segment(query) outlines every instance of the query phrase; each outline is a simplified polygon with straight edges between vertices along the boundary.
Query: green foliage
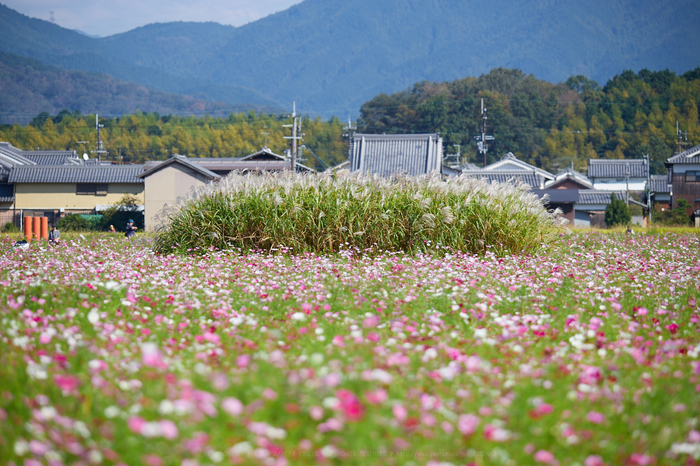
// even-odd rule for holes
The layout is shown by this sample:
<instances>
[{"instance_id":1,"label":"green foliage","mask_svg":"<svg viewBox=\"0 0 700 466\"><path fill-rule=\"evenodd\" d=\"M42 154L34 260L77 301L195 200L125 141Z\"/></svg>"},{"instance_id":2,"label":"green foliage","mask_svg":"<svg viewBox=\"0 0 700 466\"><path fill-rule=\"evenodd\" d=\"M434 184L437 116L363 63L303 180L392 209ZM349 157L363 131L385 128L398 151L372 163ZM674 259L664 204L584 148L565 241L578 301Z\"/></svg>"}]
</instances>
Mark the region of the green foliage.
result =
<instances>
[{"instance_id":1,"label":"green foliage","mask_svg":"<svg viewBox=\"0 0 700 466\"><path fill-rule=\"evenodd\" d=\"M628 225L632 219L628 208L624 201L617 199L614 193L611 193L611 202L606 206L605 213L605 223L610 228L620 225Z\"/></svg>"},{"instance_id":2,"label":"green foliage","mask_svg":"<svg viewBox=\"0 0 700 466\"><path fill-rule=\"evenodd\" d=\"M676 143L675 121L679 121L681 130L687 130L690 145L700 144L698 108L700 104L700 73L687 73L679 77L669 70L654 72L644 69L637 73L626 71L614 77L602 88L595 82L581 75L569 78L565 83L554 85L537 79L520 71L499 68L477 78L469 78L443 83L420 82L407 90L389 95L381 94L362 105L358 124L360 132L377 133L411 133L439 131L444 138L447 152L455 152L459 144L467 162L484 163L483 159L476 160L475 136L481 132L480 101L482 97L488 110L487 131L496 137L487 156L487 162L493 162L503 153L512 152L519 158L547 170L556 171L573 163L576 169L584 171L590 158L638 158L649 153L652 174L665 174L664 161L673 154Z\"/></svg>"},{"instance_id":3,"label":"green foliage","mask_svg":"<svg viewBox=\"0 0 700 466\"><path fill-rule=\"evenodd\" d=\"M679 198L676 203L677 207L673 209L666 210L659 212L654 212L652 220L653 222L664 226L687 226L692 224L691 217L687 214L687 210L690 206L687 200L683 198Z\"/></svg>"},{"instance_id":4,"label":"green foliage","mask_svg":"<svg viewBox=\"0 0 700 466\"><path fill-rule=\"evenodd\" d=\"M282 173L253 177L234 173L217 184L205 186L196 198L166 214L166 221L156 236L155 250L163 253L238 248L242 249L285 250L296 252L333 253L345 249L360 251L464 251L476 253L492 252L498 255L536 250L544 244L554 241L560 231L558 217L546 211L537 197L511 184L489 185L482 181L467 177L453 178L443 182L440 177L387 179L367 177L310 176Z\"/></svg>"},{"instance_id":5,"label":"green foliage","mask_svg":"<svg viewBox=\"0 0 700 466\"><path fill-rule=\"evenodd\" d=\"M110 207L102 212L102 217L98 223L97 228L102 231L109 231L112 224L117 231L123 231L126 225L129 220L134 220L134 224L138 229L143 230L144 226L144 216L143 211L138 211L139 200L131 194L125 194L118 203Z\"/></svg>"},{"instance_id":6,"label":"green foliage","mask_svg":"<svg viewBox=\"0 0 700 466\"><path fill-rule=\"evenodd\" d=\"M232 113L224 117L207 116L199 118L140 112L116 118L99 118L102 125L102 138L109 153L104 159L125 162L142 162L146 160L165 159L174 153L192 157L241 157L258 151L265 145L278 154L283 154L288 147L284 138L290 131L283 126L291 120L283 116L271 114L260 114L251 111L244 113ZM66 112L56 117L40 114L33 121L37 126L15 126L0 128L0 141L8 141L17 147L29 150L39 147L48 149L88 151L96 149L96 134L94 130L95 115L82 116ZM340 120L336 117L326 121L306 115L300 118L305 135L304 143L309 150L301 162L320 171L329 166L334 166L346 159L348 146ZM89 141L80 145L78 141Z\"/></svg>"},{"instance_id":7,"label":"green foliage","mask_svg":"<svg viewBox=\"0 0 700 466\"><path fill-rule=\"evenodd\" d=\"M13 222L7 222L6 224L2 226L2 230L0 230L4 233L14 233L19 232L19 230L15 225Z\"/></svg>"},{"instance_id":8,"label":"green foliage","mask_svg":"<svg viewBox=\"0 0 700 466\"><path fill-rule=\"evenodd\" d=\"M72 214L68 214L59 220L57 226L59 230L72 231L93 231L100 230L100 224L102 217L95 215Z\"/></svg>"}]
</instances>

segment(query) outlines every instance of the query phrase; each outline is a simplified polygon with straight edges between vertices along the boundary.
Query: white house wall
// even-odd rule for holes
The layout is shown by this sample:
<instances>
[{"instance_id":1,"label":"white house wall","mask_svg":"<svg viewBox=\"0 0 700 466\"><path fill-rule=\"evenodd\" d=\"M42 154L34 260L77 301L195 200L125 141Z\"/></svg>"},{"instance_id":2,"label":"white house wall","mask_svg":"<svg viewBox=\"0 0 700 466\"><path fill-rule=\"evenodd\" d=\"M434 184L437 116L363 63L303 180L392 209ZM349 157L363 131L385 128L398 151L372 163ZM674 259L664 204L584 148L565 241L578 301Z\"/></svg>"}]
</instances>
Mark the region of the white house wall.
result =
<instances>
[{"instance_id":1,"label":"white house wall","mask_svg":"<svg viewBox=\"0 0 700 466\"><path fill-rule=\"evenodd\" d=\"M646 179L630 179L629 186L625 180L619 181L611 181L595 180L593 183L593 189L597 190L612 191L625 191L629 188L630 191L644 191L646 188Z\"/></svg>"}]
</instances>

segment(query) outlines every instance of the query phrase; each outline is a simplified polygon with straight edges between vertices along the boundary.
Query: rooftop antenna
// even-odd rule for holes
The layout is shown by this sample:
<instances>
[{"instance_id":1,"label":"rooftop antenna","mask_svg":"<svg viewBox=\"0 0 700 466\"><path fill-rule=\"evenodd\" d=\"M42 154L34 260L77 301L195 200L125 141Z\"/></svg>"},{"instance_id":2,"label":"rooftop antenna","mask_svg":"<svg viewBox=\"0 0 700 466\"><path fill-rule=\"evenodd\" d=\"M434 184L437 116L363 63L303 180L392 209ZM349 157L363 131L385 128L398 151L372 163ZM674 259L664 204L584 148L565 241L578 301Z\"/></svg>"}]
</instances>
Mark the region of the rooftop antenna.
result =
<instances>
[{"instance_id":1,"label":"rooftop antenna","mask_svg":"<svg viewBox=\"0 0 700 466\"><path fill-rule=\"evenodd\" d=\"M487 141L493 141L495 138L491 135L486 135L487 108L484 107L484 101L482 97L481 102L481 115L482 117L481 134L475 137L477 141L478 152L483 155L484 167L486 167L487 163L486 154L488 151L489 145L488 147Z\"/></svg>"}]
</instances>

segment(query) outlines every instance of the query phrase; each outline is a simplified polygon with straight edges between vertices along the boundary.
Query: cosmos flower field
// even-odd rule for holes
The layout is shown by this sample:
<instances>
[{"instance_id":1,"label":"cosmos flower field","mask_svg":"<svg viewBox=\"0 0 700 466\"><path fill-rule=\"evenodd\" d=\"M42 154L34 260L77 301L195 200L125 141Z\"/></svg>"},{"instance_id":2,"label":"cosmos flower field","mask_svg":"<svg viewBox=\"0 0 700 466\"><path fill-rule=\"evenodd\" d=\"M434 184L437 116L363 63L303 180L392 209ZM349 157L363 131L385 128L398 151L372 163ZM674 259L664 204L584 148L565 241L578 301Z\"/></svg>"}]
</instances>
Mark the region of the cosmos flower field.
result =
<instances>
[{"instance_id":1,"label":"cosmos flower field","mask_svg":"<svg viewBox=\"0 0 700 466\"><path fill-rule=\"evenodd\" d=\"M347 252L329 256L207 251L194 255L156 255L145 240L102 237L65 242L52 250L36 243L27 251L12 250L10 239L3 238L0 260L0 463L19 465L162 465L257 464L273 466L314 464L401 465L700 465L700 240L694 234L620 234L574 233L531 256L378 253L366 256Z\"/></svg>"}]
</instances>

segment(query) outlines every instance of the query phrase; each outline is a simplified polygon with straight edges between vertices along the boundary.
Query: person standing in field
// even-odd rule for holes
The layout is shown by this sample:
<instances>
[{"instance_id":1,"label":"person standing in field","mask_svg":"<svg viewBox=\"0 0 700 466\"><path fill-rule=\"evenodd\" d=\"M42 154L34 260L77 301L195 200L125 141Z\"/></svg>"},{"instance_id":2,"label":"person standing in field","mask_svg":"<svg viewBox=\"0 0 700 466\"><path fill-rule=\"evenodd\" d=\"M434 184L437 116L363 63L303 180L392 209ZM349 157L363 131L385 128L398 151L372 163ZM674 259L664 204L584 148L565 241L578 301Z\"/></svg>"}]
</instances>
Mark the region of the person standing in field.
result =
<instances>
[{"instance_id":1,"label":"person standing in field","mask_svg":"<svg viewBox=\"0 0 700 466\"><path fill-rule=\"evenodd\" d=\"M110 233L116 233L116 230L114 226L112 225L110 225L109 230Z\"/></svg>"},{"instance_id":2,"label":"person standing in field","mask_svg":"<svg viewBox=\"0 0 700 466\"><path fill-rule=\"evenodd\" d=\"M126 231L125 235L127 238L131 238L135 236L135 232L138 228L134 226L134 222L131 218L127 223L126 227Z\"/></svg>"}]
</instances>

